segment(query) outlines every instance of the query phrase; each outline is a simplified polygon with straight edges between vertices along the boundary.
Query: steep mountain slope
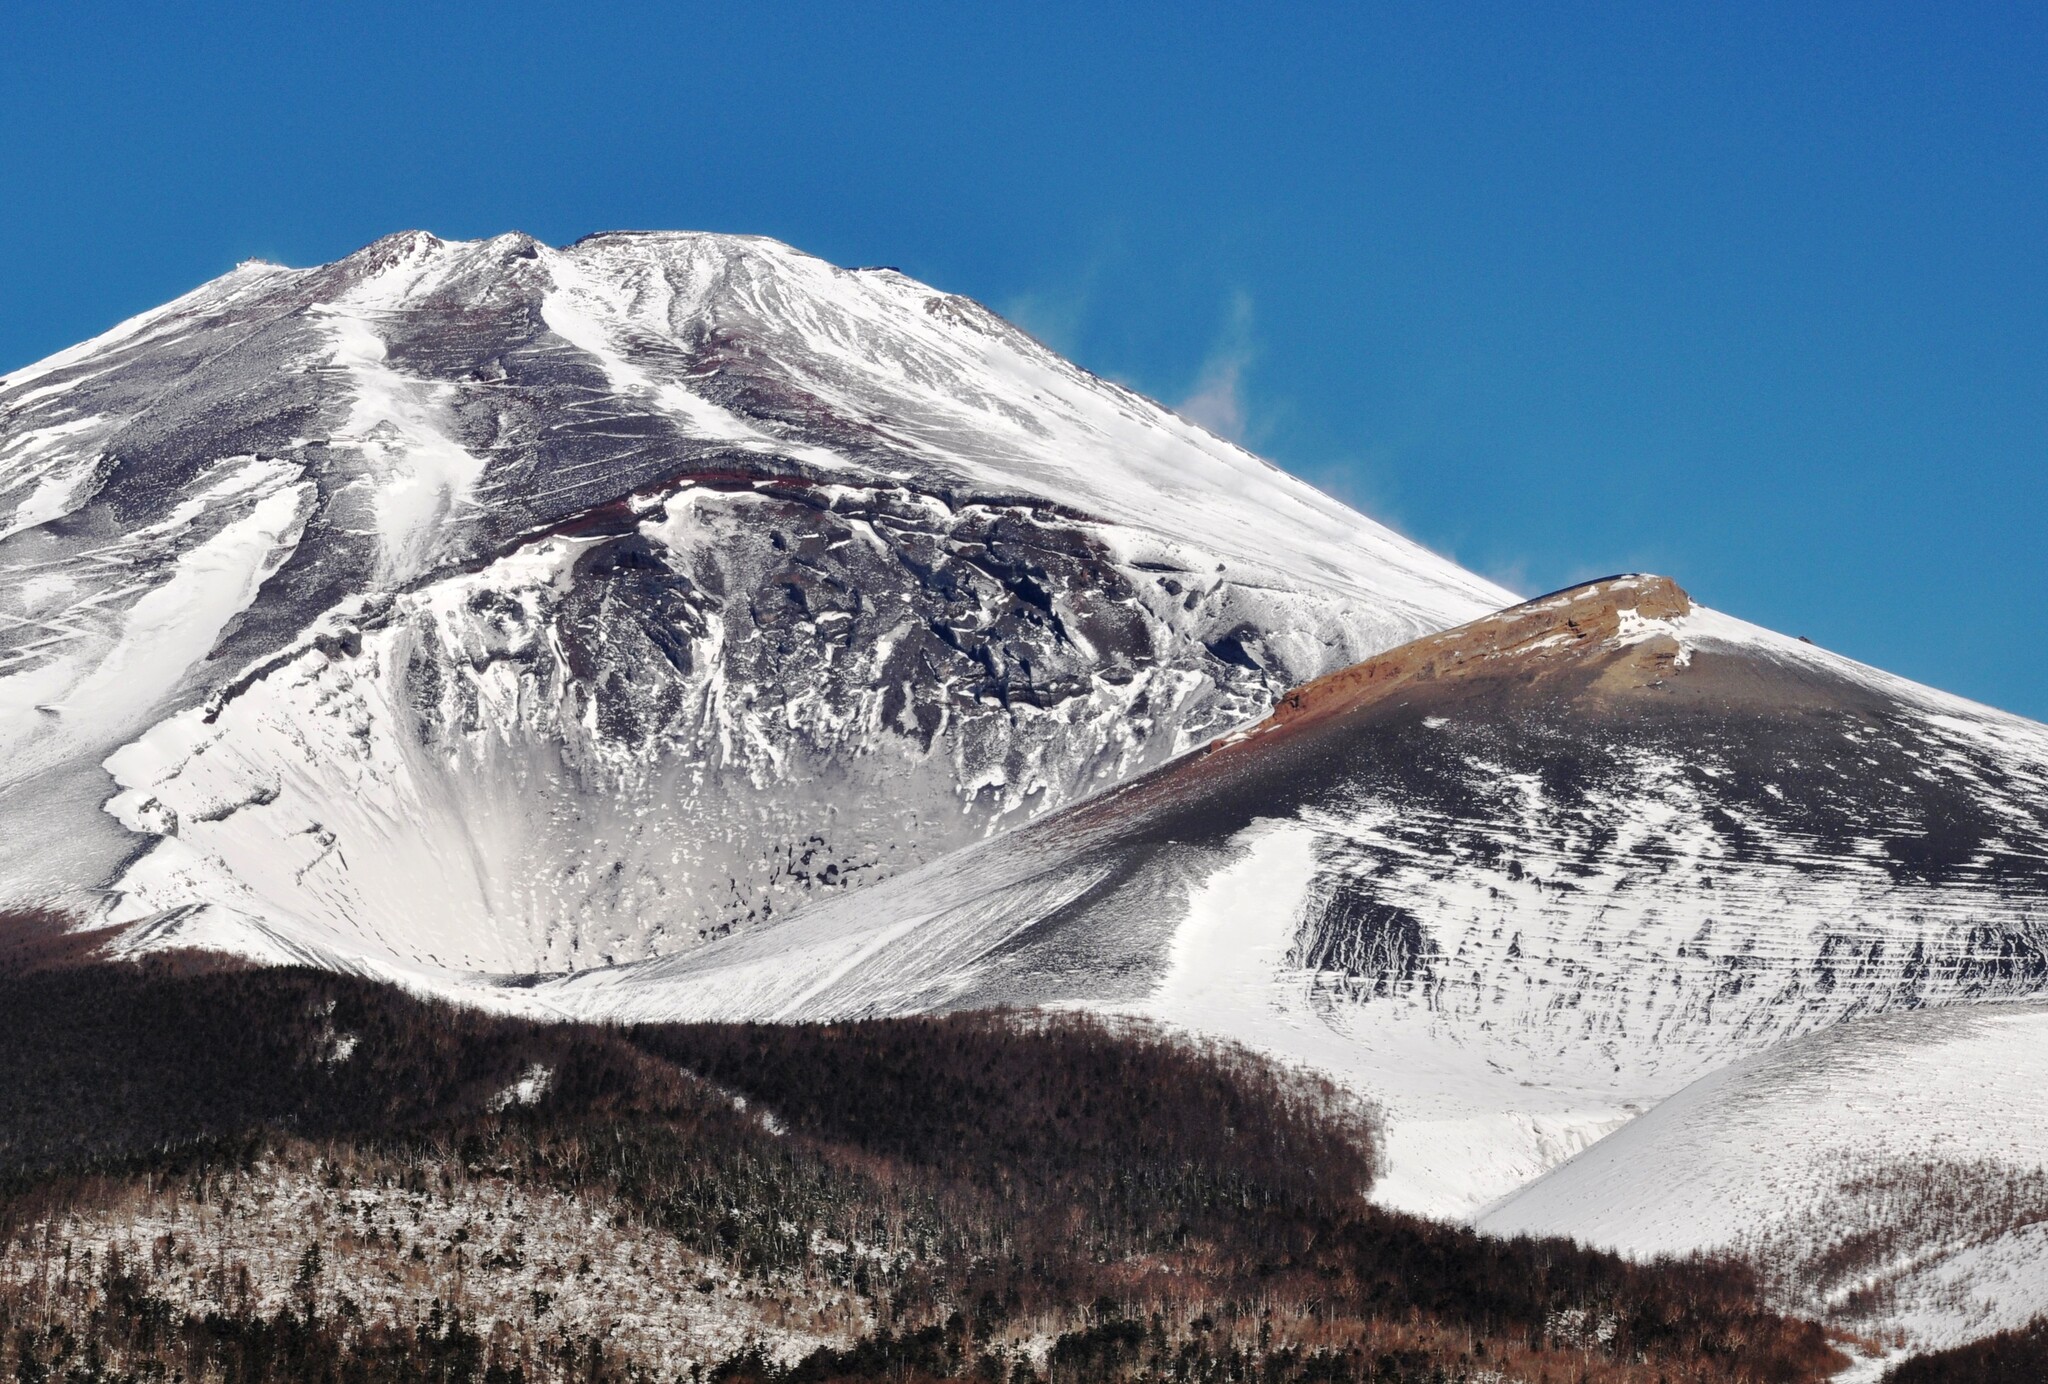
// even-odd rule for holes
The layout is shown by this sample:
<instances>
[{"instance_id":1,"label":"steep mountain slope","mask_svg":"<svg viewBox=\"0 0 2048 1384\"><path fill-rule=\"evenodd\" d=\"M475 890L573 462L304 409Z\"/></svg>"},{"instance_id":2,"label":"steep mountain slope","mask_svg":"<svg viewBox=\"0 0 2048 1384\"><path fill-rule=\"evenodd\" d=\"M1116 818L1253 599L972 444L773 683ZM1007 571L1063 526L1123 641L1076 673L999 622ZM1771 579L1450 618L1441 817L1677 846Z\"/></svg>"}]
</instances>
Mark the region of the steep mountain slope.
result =
<instances>
[{"instance_id":1,"label":"steep mountain slope","mask_svg":"<svg viewBox=\"0 0 2048 1384\"><path fill-rule=\"evenodd\" d=\"M1505 594L1141 398L1073 367L976 305L883 270L841 271L769 240L705 235L602 234L558 251L517 234L464 244L408 232L314 270L252 264L0 384L0 898L104 887L112 920L265 929L287 953L368 955L414 966L527 973L662 953L884 875L1121 779L1268 709L1284 687L1498 604Z\"/></svg>"},{"instance_id":2,"label":"steep mountain slope","mask_svg":"<svg viewBox=\"0 0 2048 1384\"><path fill-rule=\"evenodd\" d=\"M1079 807L881 886L851 906L819 905L783 928L640 966L591 972L539 988L532 999L590 1015L807 1018L1014 1003L1080 1004L1150 1014L1294 1055L1350 1077L1387 1106L1389 1169L1379 1194L1396 1205L1469 1215L1706 1072L1769 1045L1863 1013L2037 993L2048 983L2048 729L1942 695L1704 609L1666 579L1631 576L1578 587L1425 639L1299 689L1266 722Z\"/></svg>"},{"instance_id":3,"label":"steep mountain slope","mask_svg":"<svg viewBox=\"0 0 2048 1384\"><path fill-rule=\"evenodd\" d=\"M1856 1330L1897 1329L1912 1349L1938 1348L2025 1325L2048 1305L2048 1006L2020 1004L1875 1015L1779 1046L1713 1073L1488 1212L1478 1224L1497 1233L1565 1234L1637 1255L1733 1249L1769 1265L1778 1297L1791 1308Z\"/></svg>"}]
</instances>

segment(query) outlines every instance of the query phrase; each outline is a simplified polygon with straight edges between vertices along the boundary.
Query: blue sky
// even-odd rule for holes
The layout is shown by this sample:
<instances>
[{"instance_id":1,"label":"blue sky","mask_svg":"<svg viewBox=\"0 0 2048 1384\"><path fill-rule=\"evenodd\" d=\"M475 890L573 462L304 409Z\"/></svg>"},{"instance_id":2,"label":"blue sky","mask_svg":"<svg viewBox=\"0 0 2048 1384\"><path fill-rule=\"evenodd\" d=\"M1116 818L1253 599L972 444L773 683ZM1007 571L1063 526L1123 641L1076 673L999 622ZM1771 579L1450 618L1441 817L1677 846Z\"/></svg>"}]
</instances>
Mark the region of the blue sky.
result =
<instances>
[{"instance_id":1,"label":"blue sky","mask_svg":"<svg viewBox=\"0 0 2048 1384\"><path fill-rule=\"evenodd\" d=\"M681 227L769 233L843 264L887 263L1001 309L1083 363L1190 411L1416 537L1527 592L1629 567L1668 571L1710 604L1996 705L2048 717L2048 11L2037 5L911 6L433 4L18 7L0 63L0 370L29 362L253 256L312 264L404 226L467 237L520 228L557 243L603 227Z\"/></svg>"}]
</instances>

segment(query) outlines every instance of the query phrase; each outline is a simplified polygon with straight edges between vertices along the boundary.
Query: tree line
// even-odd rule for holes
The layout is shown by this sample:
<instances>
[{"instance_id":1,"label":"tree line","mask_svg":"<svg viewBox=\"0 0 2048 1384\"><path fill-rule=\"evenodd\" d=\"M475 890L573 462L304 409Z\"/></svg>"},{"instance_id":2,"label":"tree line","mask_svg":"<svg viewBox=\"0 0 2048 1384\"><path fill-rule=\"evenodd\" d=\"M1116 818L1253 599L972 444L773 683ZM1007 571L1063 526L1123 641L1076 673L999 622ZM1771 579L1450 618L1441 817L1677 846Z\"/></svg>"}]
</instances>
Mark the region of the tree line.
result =
<instances>
[{"instance_id":1,"label":"tree line","mask_svg":"<svg viewBox=\"0 0 2048 1384\"><path fill-rule=\"evenodd\" d=\"M1376 1208L1366 1197L1376 1171L1372 1114L1344 1091L1241 1049L1083 1015L976 1013L823 1025L549 1025L460 1009L366 980L314 971L214 965L195 958L108 965L16 946L0 995L0 1244L16 1269L0 1292L0 1366L23 1384L110 1380L426 1380L497 1384L650 1379L628 1340L568 1337L471 1301L424 1300L397 1316L349 1315L347 1285L277 1305L185 1309L155 1289L146 1265L95 1263L88 1274L54 1262L53 1218L152 1187L203 1200L218 1184L295 1159L348 1187L406 1183L425 1193L487 1178L617 1209L715 1264L753 1300L838 1294L860 1305L860 1330L792 1360L755 1345L691 1367L690 1384L822 1384L828 1380L979 1380L987 1384L1097 1384L1146 1379L1203 1384L1522 1379L1529 1384L1819 1380L1842 1362L1819 1327L1766 1310L1750 1270L1721 1260L1634 1263L1555 1240L1497 1239ZM507 1098L536 1069L547 1073L529 1101ZM350 1259L331 1241L326 1276Z\"/></svg>"}]
</instances>

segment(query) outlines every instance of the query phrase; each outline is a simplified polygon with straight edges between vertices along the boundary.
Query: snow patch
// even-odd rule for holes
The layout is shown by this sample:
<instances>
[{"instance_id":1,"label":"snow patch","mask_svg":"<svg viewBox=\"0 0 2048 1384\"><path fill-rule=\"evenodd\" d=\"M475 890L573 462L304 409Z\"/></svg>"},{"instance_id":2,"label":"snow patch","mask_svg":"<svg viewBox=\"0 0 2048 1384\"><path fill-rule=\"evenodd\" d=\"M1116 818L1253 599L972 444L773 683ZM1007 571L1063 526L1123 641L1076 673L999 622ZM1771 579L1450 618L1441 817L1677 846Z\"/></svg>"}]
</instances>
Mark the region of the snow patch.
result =
<instances>
[{"instance_id":1,"label":"snow patch","mask_svg":"<svg viewBox=\"0 0 2048 1384\"><path fill-rule=\"evenodd\" d=\"M502 1111L513 1106L530 1106L538 1103L547 1092L553 1076L551 1068L539 1063L532 1063L516 1082L492 1096L487 1106L494 1111Z\"/></svg>"},{"instance_id":2,"label":"snow patch","mask_svg":"<svg viewBox=\"0 0 2048 1384\"><path fill-rule=\"evenodd\" d=\"M396 584L419 574L434 560L439 528L471 502L471 493L486 466L454 439L444 411L456 392L451 385L409 377L387 364L387 345L366 320L336 306L318 309L330 330L334 362L348 378L354 400L347 418L330 443L359 451L369 466L375 489L373 505L382 547L381 582Z\"/></svg>"}]
</instances>

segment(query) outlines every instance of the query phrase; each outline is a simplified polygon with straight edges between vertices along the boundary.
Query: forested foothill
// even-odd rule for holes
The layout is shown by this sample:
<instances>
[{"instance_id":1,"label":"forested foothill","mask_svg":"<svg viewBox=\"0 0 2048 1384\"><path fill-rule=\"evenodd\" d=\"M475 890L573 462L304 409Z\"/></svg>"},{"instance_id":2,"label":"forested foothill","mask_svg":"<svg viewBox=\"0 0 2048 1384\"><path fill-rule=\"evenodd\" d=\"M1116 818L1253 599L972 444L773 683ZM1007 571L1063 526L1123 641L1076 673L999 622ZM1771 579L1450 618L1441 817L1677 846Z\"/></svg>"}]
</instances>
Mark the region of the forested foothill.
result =
<instances>
[{"instance_id":1,"label":"forested foothill","mask_svg":"<svg viewBox=\"0 0 2048 1384\"><path fill-rule=\"evenodd\" d=\"M538 1023L455 1008L357 977L184 958L97 961L43 918L15 915L0 930L0 1379L50 1381L626 1381L798 1384L870 1379L1062 1384L1151 1379L1221 1384L1361 1381L1636 1382L1821 1380L1845 1362L1818 1326L1767 1311L1746 1268L1714 1260L1636 1264L1558 1241L1500 1240L1374 1208L1372 1113L1337 1088L1240 1050L1083 1015L983 1013L824 1025L600 1026Z\"/></svg>"}]
</instances>

